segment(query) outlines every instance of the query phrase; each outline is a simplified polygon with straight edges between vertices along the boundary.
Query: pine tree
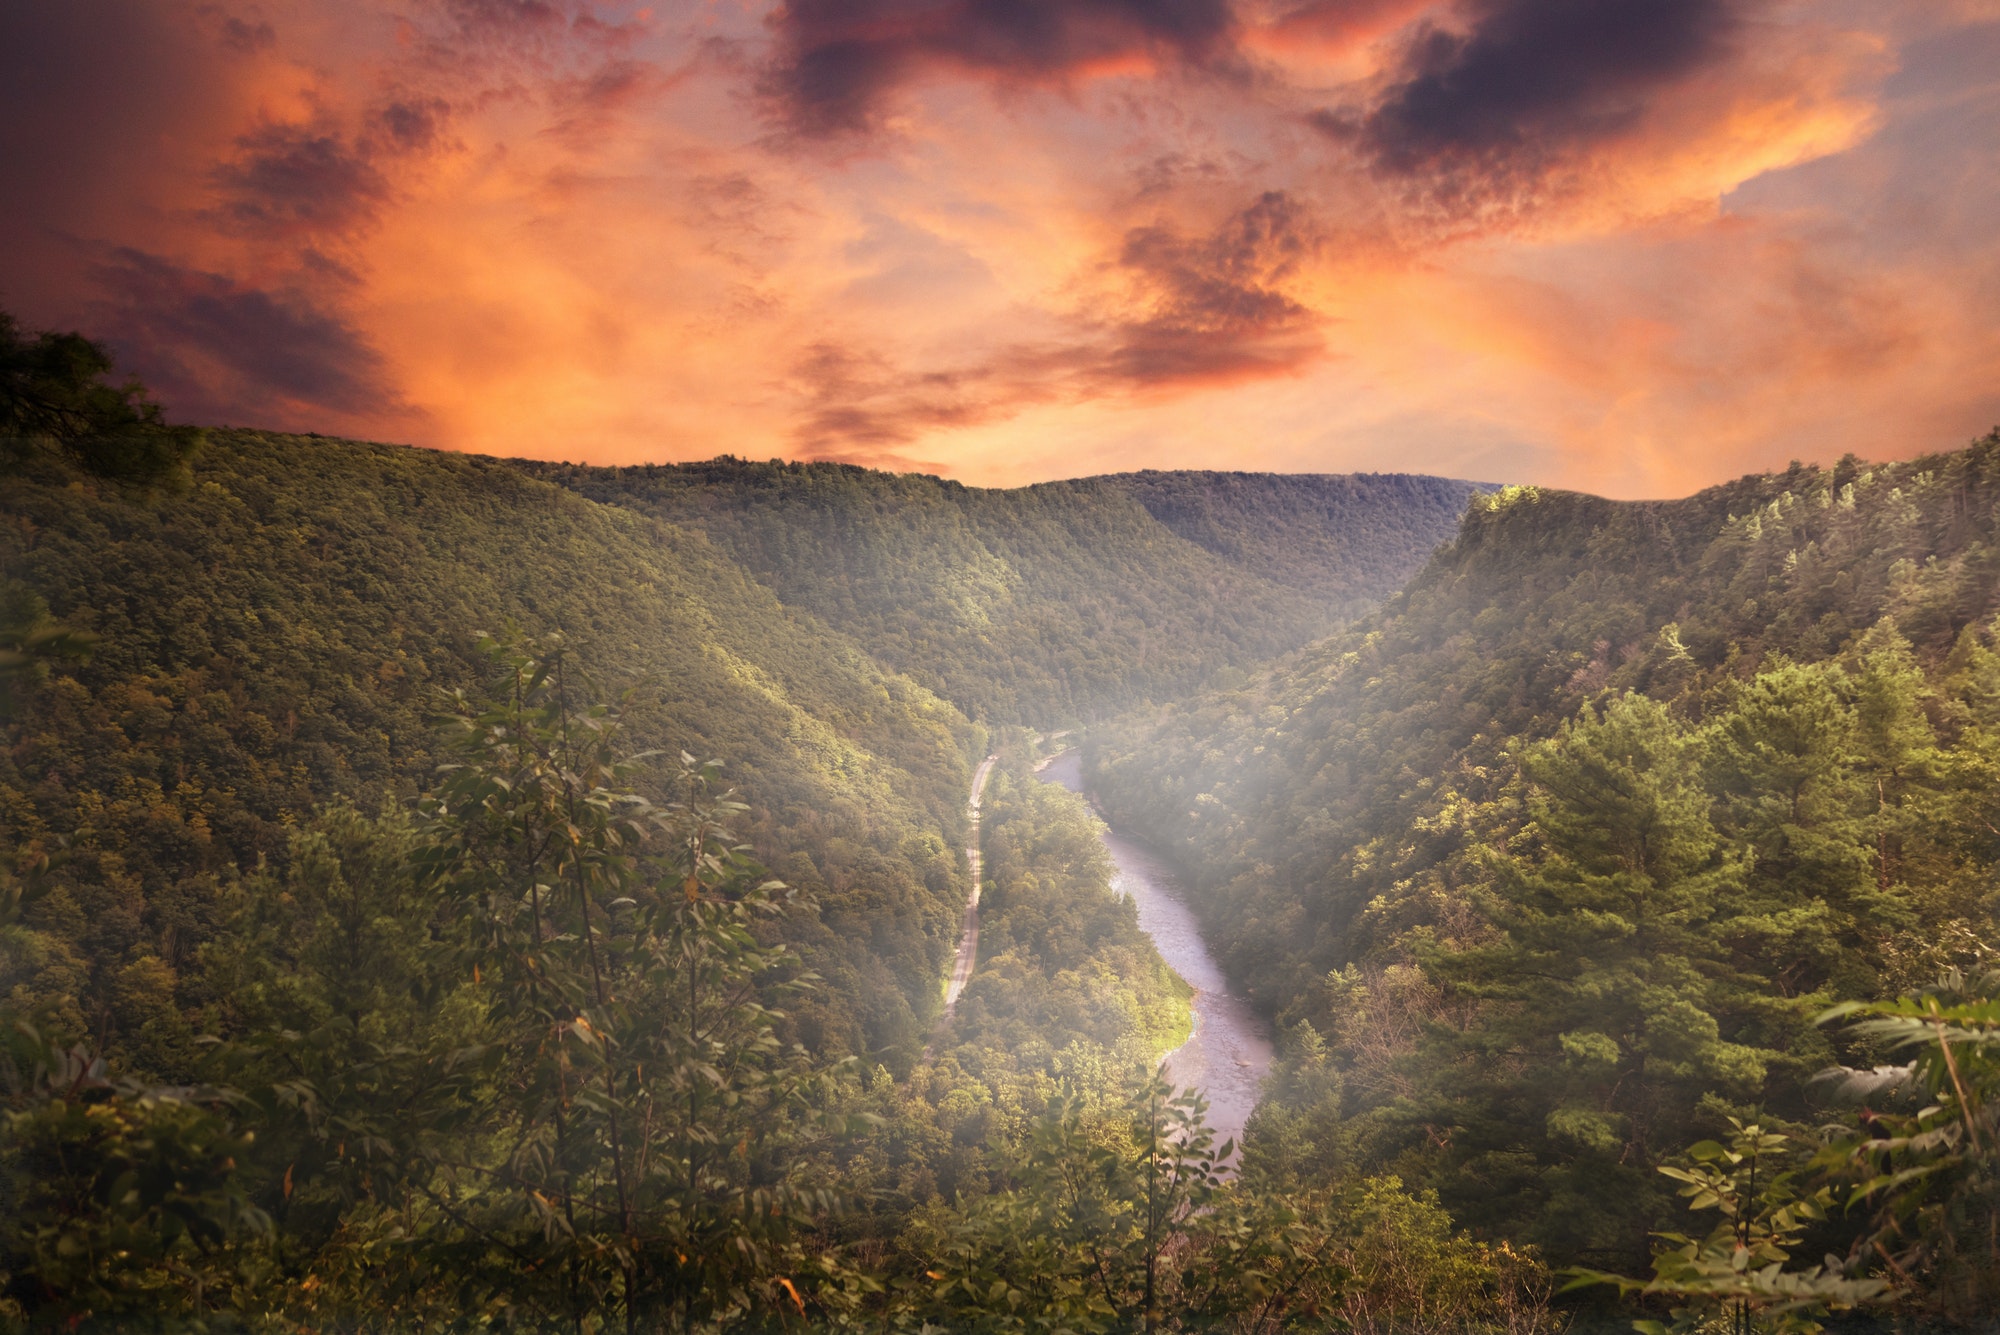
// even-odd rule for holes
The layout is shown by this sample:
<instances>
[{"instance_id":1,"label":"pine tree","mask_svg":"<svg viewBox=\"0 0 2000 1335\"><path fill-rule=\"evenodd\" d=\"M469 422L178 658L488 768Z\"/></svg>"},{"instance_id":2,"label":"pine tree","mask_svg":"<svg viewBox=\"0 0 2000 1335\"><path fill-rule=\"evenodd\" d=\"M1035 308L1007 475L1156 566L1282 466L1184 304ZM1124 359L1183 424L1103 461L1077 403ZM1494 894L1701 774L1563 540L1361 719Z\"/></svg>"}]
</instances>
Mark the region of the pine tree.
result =
<instances>
[{"instance_id":1,"label":"pine tree","mask_svg":"<svg viewBox=\"0 0 2000 1335\"><path fill-rule=\"evenodd\" d=\"M1726 941L1732 904L1741 893L1746 868L1722 846L1708 818L1699 739L1654 701L1628 694L1599 711L1587 708L1554 739L1523 756L1523 770L1534 786L1532 837L1518 851L1493 857L1483 905L1499 935L1492 941L1435 963L1450 985L1488 1000L1481 1029L1452 1041L1462 1056L1439 1055L1444 1094L1477 1146L1485 1119L1540 1122L1544 1241L1569 1249L1638 1248L1658 1195L1645 1168L1665 1148L1685 1140L1686 1118L1705 1090L1754 1095L1774 1054L1734 1040L1720 1022L1738 996L1756 985L1733 966ZM1480 1074L1459 1084L1466 1057Z\"/></svg>"}]
</instances>

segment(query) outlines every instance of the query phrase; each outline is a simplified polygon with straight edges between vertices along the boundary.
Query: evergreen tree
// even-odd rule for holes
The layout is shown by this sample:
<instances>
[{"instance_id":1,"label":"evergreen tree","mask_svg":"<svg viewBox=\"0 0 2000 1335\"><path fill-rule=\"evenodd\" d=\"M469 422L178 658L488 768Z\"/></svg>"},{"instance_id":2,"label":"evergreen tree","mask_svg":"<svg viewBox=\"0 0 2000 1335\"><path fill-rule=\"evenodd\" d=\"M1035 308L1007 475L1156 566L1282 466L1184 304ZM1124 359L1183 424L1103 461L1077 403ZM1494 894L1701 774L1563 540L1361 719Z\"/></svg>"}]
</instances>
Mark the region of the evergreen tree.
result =
<instances>
[{"instance_id":1,"label":"evergreen tree","mask_svg":"<svg viewBox=\"0 0 2000 1335\"><path fill-rule=\"evenodd\" d=\"M1727 944L1747 869L1716 837L1701 780L1701 739L1644 696L1626 695L1599 711L1587 709L1554 739L1523 757L1523 770L1535 786L1529 847L1493 860L1494 885L1483 901L1498 938L1437 962L1444 979L1491 1002L1480 1028L1453 1044L1478 1064L1482 1079L1452 1094L1475 1146L1496 1133L1493 1116L1516 1122L1538 1115L1537 1153L1548 1163L1537 1240L1566 1251L1636 1249L1656 1202L1648 1166L1666 1148L1685 1140L1689 1114L1708 1089L1738 1098L1757 1094L1774 1053L1736 1041L1722 1024L1760 982L1735 966ZM1459 1059L1439 1051L1440 1073L1455 1071Z\"/></svg>"},{"instance_id":2,"label":"evergreen tree","mask_svg":"<svg viewBox=\"0 0 2000 1335\"><path fill-rule=\"evenodd\" d=\"M13 316L0 310L0 437L48 438L79 465L100 476L147 486L185 487L189 463L204 441L198 428L167 426L161 409L135 377L115 386L106 379L115 364L104 346L75 332L23 334Z\"/></svg>"}]
</instances>

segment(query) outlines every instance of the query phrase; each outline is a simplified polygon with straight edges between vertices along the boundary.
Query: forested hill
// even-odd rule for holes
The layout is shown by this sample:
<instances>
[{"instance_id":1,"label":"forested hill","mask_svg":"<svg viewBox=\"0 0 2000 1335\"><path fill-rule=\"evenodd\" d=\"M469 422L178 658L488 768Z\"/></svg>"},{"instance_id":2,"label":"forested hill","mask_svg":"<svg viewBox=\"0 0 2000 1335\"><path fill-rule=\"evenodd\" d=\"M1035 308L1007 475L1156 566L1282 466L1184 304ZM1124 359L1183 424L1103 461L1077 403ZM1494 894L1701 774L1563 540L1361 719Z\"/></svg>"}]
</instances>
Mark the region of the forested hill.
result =
<instances>
[{"instance_id":1,"label":"forested hill","mask_svg":"<svg viewBox=\"0 0 2000 1335\"><path fill-rule=\"evenodd\" d=\"M116 1041L139 977L157 1004L200 1010L177 975L216 928L217 903L238 873L285 860L292 832L321 804L340 797L371 811L432 789L441 758L433 722L451 688L478 688L491 669L475 646L479 633L565 634L607 698L629 687L628 744L720 758L754 807L751 837L781 875L820 894L820 920L799 930L812 962L833 983L799 1019L812 1043L903 1063L919 1048L966 886L958 857L968 756L982 753L985 739L956 709L874 661L839 633L783 605L698 534L579 497L495 460L315 438L212 431L185 492L148 499L47 457L5 477L0 555L10 598L37 597L61 624L96 637L95 653L19 700L0 759L0 816L16 859L59 853L55 891L37 912L49 954L31 967L15 958L6 973L21 1006L40 996L65 997L86 1030Z\"/></svg>"},{"instance_id":2,"label":"forested hill","mask_svg":"<svg viewBox=\"0 0 2000 1335\"><path fill-rule=\"evenodd\" d=\"M968 758L984 753L985 731L958 708L1040 723L1178 688L1299 644L1423 555L1466 491L1426 479L1222 479L1222 502L1202 508L1200 475L1164 475L981 494L938 480L823 467L570 470L313 437L214 431L177 492L143 495L61 454L32 448L7 462L0 564L7 599L43 603L55 623L95 639L95 653L22 697L0 757L0 802L11 847L36 859L60 848L61 947L27 992L70 998L81 1026L110 1036L125 971L160 966L152 988L185 1010L203 1004L176 976L215 927L216 901L238 872L284 859L296 825L332 798L373 808L427 791L440 759L431 722L447 689L477 687L486 671L478 634L563 632L606 692L635 688L627 716L634 744L721 758L750 803L756 851L786 880L816 893L821 912L801 941L830 986L797 1015L799 1032L816 1050L870 1054L901 1070L922 1045L965 889L959 856ZM1345 551L1356 569L1328 568L1313 589L1275 565L1274 534L1303 550ZM1152 518L1133 489L1203 541L1251 552L1219 557Z\"/></svg>"},{"instance_id":3,"label":"forested hill","mask_svg":"<svg viewBox=\"0 0 2000 1335\"><path fill-rule=\"evenodd\" d=\"M1302 642L1419 562L1467 491L1418 479L1216 480L1181 474L989 493L844 469L765 470L836 494L831 528L779 488L755 494L726 462L679 507L634 503L645 479L317 437L176 426L83 335L21 332L0 316L0 1329L459 1329L963 1328L1035 1320L1079 1332L1152 1326L1169 1306L1209 1315L1398 1310L1395 1282L1344 1283L1380 1240L1326 1208L1253 1193L1224 1203L1198 1097L1165 1089L1150 1064L1188 1033L1188 996L1118 892L1089 807L1031 772L1041 739L967 718L1047 722L1180 689ZM1408 1225L1387 1245L1445 1249L1460 1311L1545 1306L1545 1273L1477 1246L1387 1178L1368 1197ZM972 761L1003 751L986 792L980 965L948 1027L936 1023L967 884L965 802ZM1235 1219L1177 1279L1160 1275L1208 1217ZM1276 1295L1258 1241L1282 1233L1290 1259ZM816 604L774 575L837 575ZM904 656L950 687L948 699L894 666Z\"/></svg>"},{"instance_id":4,"label":"forested hill","mask_svg":"<svg viewBox=\"0 0 2000 1335\"><path fill-rule=\"evenodd\" d=\"M818 464L579 470L305 437L174 427L81 335L18 336L0 321L0 1328L430 1328L926 1329L1563 1329L1551 1266L1655 1272L1645 1311L1733 1325L1894 1298L1907 1316L1983 1321L2000 1301L2000 976L1983 977L2000 951L2000 436L1914 464L1804 468L1649 505L1422 479L1143 474L992 492ZM1089 730L1089 762L1105 804L1186 862L1233 971L1282 1022L1281 1055L1227 1184L1199 1109L1145 1073L1190 1022L1186 996L1117 892L1088 807L1032 774L1038 725L1128 710ZM982 956L950 1026L933 1027L962 903L967 770L991 748L1004 753L985 797ZM1300 647L1419 564L1414 580L1358 623ZM1421 563L1464 500L1455 540Z\"/></svg>"},{"instance_id":5,"label":"forested hill","mask_svg":"<svg viewBox=\"0 0 2000 1335\"><path fill-rule=\"evenodd\" d=\"M1960 452L1872 468L1856 461L1745 479L1680 501L1632 503L1516 487L1476 499L1456 539L1380 611L1253 680L1095 734L1093 782L1110 812L1173 851L1192 873L1231 970L1294 1031L1293 1052L1341 1073L1333 1089L1270 1105L1266 1133L1290 1124L1291 1154L1331 1172L1394 1166L1477 1224L1568 1256L1645 1255L1645 1233L1668 1217L1671 1185L1650 1166L1698 1136L1719 1134L1727 1110L1811 1117L1805 1081L1838 1054L1865 1066L1881 1054L1835 1051L1812 1017L1835 1002L1896 995L1954 964L1974 969L1995 950L1993 871L2000 854L2000 675L1993 647L2000 600L2000 432Z\"/></svg>"},{"instance_id":6,"label":"forested hill","mask_svg":"<svg viewBox=\"0 0 2000 1335\"><path fill-rule=\"evenodd\" d=\"M1365 610L1400 586L1451 533L1475 485L1433 477L1147 472L991 491L918 474L892 475L843 465L759 463L724 458L697 464L617 469L543 465L537 471L599 501L629 506L703 532L786 601L851 634L887 666L913 677L983 722L1046 725L1185 695L1216 673L1291 650Z\"/></svg>"},{"instance_id":7,"label":"forested hill","mask_svg":"<svg viewBox=\"0 0 2000 1335\"><path fill-rule=\"evenodd\" d=\"M1404 586L1431 552L1451 538L1472 494L1493 487L1431 476L1402 474L1295 474L1151 470L1096 479L1112 489L1129 495L1174 533L1258 576L1312 594L1352 615Z\"/></svg>"}]
</instances>

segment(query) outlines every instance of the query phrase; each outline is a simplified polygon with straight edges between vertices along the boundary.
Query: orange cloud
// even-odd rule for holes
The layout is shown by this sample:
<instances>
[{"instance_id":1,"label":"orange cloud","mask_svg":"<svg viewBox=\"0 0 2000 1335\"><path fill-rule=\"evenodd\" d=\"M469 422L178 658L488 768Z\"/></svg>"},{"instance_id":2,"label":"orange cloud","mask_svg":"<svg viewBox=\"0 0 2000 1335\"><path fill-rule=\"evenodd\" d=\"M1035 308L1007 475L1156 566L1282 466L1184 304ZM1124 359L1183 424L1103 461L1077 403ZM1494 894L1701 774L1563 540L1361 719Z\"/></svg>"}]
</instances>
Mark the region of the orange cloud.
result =
<instances>
[{"instance_id":1,"label":"orange cloud","mask_svg":"<svg viewBox=\"0 0 2000 1335\"><path fill-rule=\"evenodd\" d=\"M573 0L269 0L261 5L118 0L109 36L44 12L0 19L0 50L25 66L0 94L61 110L58 144L0 143L23 204L0 221L0 285L30 323L79 325L109 336L184 416L401 438L446 448L611 461L784 453L936 468L998 482L1138 466L1402 468L1660 495L1790 457L1901 453L1952 443L1998 417L2000 257L1989 224L2000 172L1981 148L2000 128L2000 26L1981 0L1887 5L1864 26L1781 0L1207 0L1168 12L1115 0L1079 5L702 5L672 14Z\"/></svg>"}]
</instances>

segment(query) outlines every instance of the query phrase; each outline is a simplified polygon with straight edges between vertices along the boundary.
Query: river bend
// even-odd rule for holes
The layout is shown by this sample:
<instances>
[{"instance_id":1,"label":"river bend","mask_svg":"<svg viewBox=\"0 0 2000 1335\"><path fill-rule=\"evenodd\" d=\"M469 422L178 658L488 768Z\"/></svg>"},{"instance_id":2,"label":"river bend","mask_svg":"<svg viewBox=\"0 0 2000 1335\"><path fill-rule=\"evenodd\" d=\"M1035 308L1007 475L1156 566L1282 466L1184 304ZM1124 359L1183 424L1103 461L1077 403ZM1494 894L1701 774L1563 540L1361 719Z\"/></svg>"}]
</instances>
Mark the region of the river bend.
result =
<instances>
[{"instance_id":1,"label":"river bend","mask_svg":"<svg viewBox=\"0 0 2000 1335\"><path fill-rule=\"evenodd\" d=\"M1201 1087L1210 1102L1210 1122L1220 1139L1241 1139L1274 1056L1267 1027L1242 997L1234 993L1202 937L1197 918L1185 899L1185 890L1169 864L1143 844L1107 827L1102 837L1114 863L1113 889L1135 900L1140 926L1150 935L1165 961L1194 988L1192 1036L1167 1057L1167 1075L1176 1085ZM1081 755L1073 748L1045 763L1040 777L1082 793Z\"/></svg>"}]
</instances>

